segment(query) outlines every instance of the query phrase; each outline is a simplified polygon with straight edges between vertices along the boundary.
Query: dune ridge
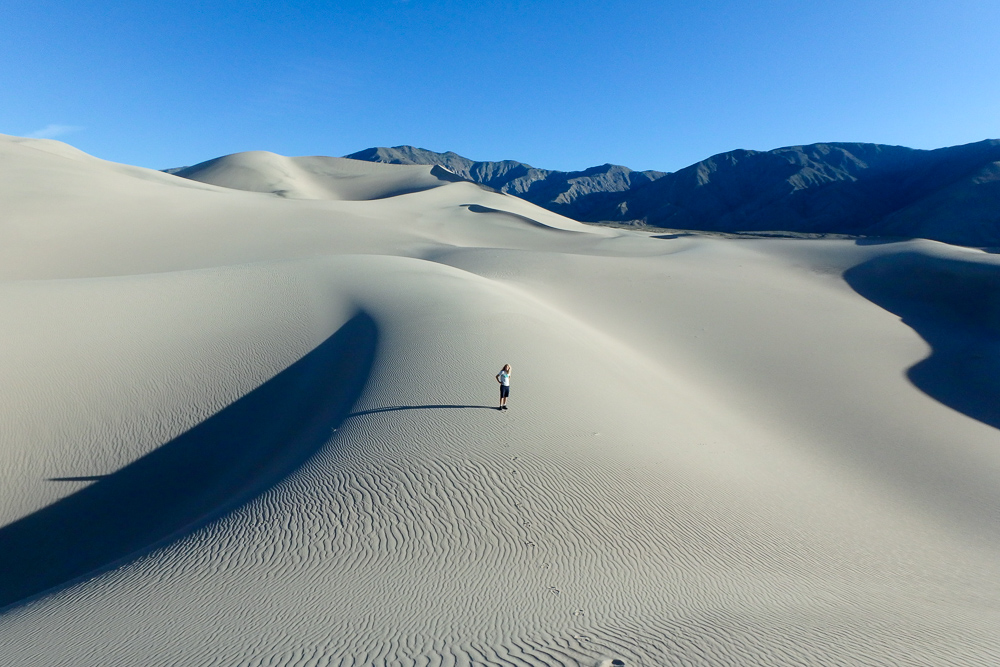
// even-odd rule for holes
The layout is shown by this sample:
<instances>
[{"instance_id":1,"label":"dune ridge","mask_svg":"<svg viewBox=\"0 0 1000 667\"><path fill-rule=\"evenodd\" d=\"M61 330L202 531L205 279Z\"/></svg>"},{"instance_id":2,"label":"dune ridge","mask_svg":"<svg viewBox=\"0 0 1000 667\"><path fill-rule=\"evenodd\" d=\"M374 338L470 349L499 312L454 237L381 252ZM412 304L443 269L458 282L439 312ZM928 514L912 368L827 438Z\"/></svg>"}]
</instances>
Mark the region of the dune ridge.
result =
<instances>
[{"instance_id":1,"label":"dune ridge","mask_svg":"<svg viewBox=\"0 0 1000 667\"><path fill-rule=\"evenodd\" d=\"M21 665L692 665L994 665L998 660L1000 451L996 425L971 397L968 378L999 363L991 291L1000 260L986 253L925 241L874 244L832 240L672 237L590 227L465 181L370 200L282 198L173 177L132 178L112 165L15 147L4 139L0 197L10 213L0 231L11 242L0 283L0 370L4 375L1 559L35 579L0 578L9 605L0 614L0 662ZM89 539L99 540L96 569L47 563L33 554L73 554ZM130 520L89 533L83 519L130 501ZM494 375L504 362L514 366L510 410L498 412ZM370 164L368 177L394 187L394 167ZM127 487L163 473L160 492ZM163 491L180 477L203 494ZM941 354L963 362L951 373L932 360ZM48 175L46 198L26 175ZM219 467L187 476L206 456ZM983 382L978 397L996 396L996 385Z\"/></svg>"},{"instance_id":2,"label":"dune ridge","mask_svg":"<svg viewBox=\"0 0 1000 667\"><path fill-rule=\"evenodd\" d=\"M426 190L463 179L439 166L397 166L390 170L372 168L353 160L330 157L287 157L263 151L254 151L225 156L172 172L172 174L186 179L239 190L274 194L284 198L297 199L367 200L386 198Z\"/></svg>"}]
</instances>

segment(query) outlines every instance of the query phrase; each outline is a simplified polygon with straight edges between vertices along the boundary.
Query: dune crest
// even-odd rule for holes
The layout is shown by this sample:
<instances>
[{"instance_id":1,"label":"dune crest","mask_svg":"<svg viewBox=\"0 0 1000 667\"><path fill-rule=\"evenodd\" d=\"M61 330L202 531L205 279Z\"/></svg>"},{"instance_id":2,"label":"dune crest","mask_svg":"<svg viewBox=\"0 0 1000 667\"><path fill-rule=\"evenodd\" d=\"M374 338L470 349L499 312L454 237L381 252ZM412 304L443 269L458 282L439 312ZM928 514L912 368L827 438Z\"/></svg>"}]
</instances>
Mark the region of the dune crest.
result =
<instances>
[{"instance_id":1,"label":"dune crest","mask_svg":"<svg viewBox=\"0 0 1000 667\"><path fill-rule=\"evenodd\" d=\"M252 151L221 157L173 172L176 176L217 186L253 192L269 193L290 199L319 199L359 201L385 198L426 190L463 179L438 166L420 166L376 165L346 158L324 157L287 157L264 151Z\"/></svg>"}]
</instances>

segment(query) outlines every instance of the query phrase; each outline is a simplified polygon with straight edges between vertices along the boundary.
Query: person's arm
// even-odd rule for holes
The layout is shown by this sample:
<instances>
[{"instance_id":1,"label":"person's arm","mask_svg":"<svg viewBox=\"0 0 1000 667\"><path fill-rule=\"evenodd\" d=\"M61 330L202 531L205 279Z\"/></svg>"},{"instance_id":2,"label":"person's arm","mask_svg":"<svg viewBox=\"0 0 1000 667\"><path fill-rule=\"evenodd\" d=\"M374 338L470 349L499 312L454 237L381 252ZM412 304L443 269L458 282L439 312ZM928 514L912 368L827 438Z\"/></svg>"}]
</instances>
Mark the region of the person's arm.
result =
<instances>
[{"instance_id":1,"label":"person's arm","mask_svg":"<svg viewBox=\"0 0 1000 667\"><path fill-rule=\"evenodd\" d=\"M498 383L502 383L501 379L500 378L500 374L498 373L495 377Z\"/></svg>"}]
</instances>

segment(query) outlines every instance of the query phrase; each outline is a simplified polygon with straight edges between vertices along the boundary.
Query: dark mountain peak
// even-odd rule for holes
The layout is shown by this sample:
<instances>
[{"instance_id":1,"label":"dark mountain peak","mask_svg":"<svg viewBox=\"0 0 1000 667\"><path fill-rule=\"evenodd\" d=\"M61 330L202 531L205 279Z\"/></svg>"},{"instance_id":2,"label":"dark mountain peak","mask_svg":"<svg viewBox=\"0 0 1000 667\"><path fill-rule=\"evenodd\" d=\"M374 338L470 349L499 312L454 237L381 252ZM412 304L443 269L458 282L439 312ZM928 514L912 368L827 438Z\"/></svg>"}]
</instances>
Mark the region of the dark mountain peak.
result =
<instances>
[{"instance_id":1,"label":"dark mountain peak","mask_svg":"<svg viewBox=\"0 0 1000 667\"><path fill-rule=\"evenodd\" d=\"M565 172L577 176L587 176L597 174L630 174L634 171L625 166L608 163L588 168L582 171L574 172Z\"/></svg>"}]
</instances>

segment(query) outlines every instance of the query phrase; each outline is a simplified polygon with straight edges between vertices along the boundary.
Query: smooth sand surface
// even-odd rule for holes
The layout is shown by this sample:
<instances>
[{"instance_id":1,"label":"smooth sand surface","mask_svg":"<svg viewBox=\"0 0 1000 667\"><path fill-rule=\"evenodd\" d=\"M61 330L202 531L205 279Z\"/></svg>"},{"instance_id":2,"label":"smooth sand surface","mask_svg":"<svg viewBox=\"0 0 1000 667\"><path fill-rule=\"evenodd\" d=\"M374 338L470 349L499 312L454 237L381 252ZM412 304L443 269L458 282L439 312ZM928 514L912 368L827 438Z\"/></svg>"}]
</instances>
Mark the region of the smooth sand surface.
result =
<instances>
[{"instance_id":1,"label":"smooth sand surface","mask_svg":"<svg viewBox=\"0 0 1000 667\"><path fill-rule=\"evenodd\" d=\"M194 180L101 161L57 142L0 136L0 563L0 664L21 666L206 665L1000 665L1000 257L925 241L883 243L824 240L673 238L581 225L521 201L423 168L247 152L192 167ZM505 362L513 366L510 410L499 413L494 376Z\"/></svg>"}]
</instances>

